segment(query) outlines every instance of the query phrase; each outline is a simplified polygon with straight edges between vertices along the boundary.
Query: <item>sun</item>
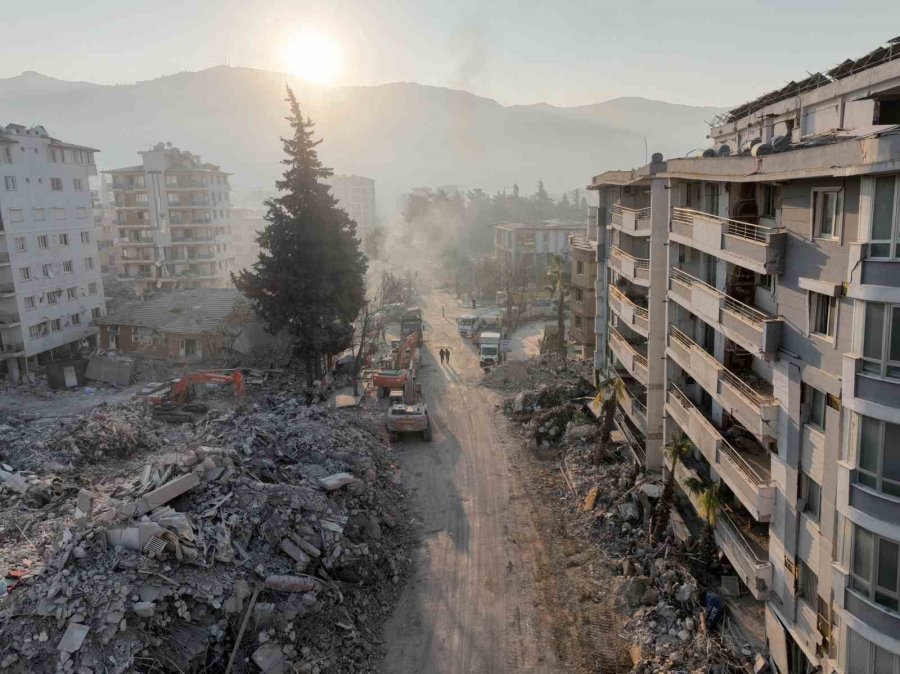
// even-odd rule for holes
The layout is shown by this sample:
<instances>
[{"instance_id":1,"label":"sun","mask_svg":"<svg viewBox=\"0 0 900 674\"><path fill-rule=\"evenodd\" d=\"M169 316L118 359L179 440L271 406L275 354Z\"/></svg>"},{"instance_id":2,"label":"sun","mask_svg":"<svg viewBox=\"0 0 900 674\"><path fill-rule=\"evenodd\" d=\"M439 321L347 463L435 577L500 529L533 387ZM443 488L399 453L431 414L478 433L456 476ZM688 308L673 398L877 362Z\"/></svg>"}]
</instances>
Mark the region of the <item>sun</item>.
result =
<instances>
[{"instance_id":1,"label":"sun","mask_svg":"<svg viewBox=\"0 0 900 674\"><path fill-rule=\"evenodd\" d=\"M334 82L340 70L341 64L341 53L337 44L326 36L317 34L311 34L296 38L285 47L283 57L286 70L295 75L308 81L319 84L329 84Z\"/></svg>"}]
</instances>

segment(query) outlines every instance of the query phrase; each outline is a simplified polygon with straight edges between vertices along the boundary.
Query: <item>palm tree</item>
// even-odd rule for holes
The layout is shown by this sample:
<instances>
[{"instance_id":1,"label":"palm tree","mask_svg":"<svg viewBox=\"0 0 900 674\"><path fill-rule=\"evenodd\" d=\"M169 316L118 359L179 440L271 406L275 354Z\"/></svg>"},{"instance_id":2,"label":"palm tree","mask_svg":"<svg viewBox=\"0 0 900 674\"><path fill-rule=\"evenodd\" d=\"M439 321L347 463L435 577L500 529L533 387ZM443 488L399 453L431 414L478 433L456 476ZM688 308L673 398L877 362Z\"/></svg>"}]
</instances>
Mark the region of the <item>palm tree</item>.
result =
<instances>
[{"instance_id":1,"label":"palm tree","mask_svg":"<svg viewBox=\"0 0 900 674\"><path fill-rule=\"evenodd\" d=\"M565 294L566 286L564 278L565 262L563 258L552 254L547 274L553 280L553 285L548 288L556 297L558 305L557 314L557 351L562 359L566 360L567 351L565 329Z\"/></svg>"},{"instance_id":2,"label":"palm tree","mask_svg":"<svg viewBox=\"0 0 900 674\"><path fill-rule=\"evenodd\" d=\"M597 388L604 393L604 400L601 410L601 428L599 441L594 456L594 463L599 465L606 456L607 448L610 442L613 426L617 395L617 390L618 382L613 379L607 379L604 381L600 382Z\"/></svg>"},{"instance_id":3,"label":"palm tree","mask_svg":"<svg viewBox=\"0 0 900 674\"><path fill-rule=\"evenodd\" d=\"M689 492L697 497L697 512L704 521L704 530L702 535L700 549L702 562L707 570L712 566L716 552L715 529L723 503L723 495L719 483L712 483L692 477L684 483Z\"/></svg>"},{"instance_id":4,"label":"palm tree","mask_svg":"<svg viewBox=\"0 0 900 674\"><path fill-rule=\"evenodd\" d=\"M671 510L674 500L675 470L677 465L691 450L691 444L684 433L674 434L664 449L666 456L670 459L671 463L661 495L656 504L653 515L653 527L651 531L651 542L656 542L664 537L669 524Z\"/></svg>"}]
</instances>

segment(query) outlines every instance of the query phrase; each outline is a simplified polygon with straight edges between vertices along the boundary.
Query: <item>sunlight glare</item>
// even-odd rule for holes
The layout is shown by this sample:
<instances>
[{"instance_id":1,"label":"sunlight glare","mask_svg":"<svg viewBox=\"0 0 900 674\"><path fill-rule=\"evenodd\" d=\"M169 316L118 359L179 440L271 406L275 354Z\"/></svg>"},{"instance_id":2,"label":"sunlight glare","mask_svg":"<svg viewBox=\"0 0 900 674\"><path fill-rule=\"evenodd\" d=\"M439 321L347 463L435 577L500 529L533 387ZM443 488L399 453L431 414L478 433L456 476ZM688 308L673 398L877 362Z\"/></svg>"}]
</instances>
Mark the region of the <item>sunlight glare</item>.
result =
<instances>
[{"instance_id":1,"label":"sunlight glare","mask_svg":"<svg viewBox=\"0 0 900 674\"><path fill-rule=\"evenodd\" d=\"M284 59L286 70L295 75L308 81L318 84L328 84L333 83L338 74L341 64L341 53L336 43L326 36L318 34L300 36L286 46L284 53Z\"/></svg>"}]
</instances>

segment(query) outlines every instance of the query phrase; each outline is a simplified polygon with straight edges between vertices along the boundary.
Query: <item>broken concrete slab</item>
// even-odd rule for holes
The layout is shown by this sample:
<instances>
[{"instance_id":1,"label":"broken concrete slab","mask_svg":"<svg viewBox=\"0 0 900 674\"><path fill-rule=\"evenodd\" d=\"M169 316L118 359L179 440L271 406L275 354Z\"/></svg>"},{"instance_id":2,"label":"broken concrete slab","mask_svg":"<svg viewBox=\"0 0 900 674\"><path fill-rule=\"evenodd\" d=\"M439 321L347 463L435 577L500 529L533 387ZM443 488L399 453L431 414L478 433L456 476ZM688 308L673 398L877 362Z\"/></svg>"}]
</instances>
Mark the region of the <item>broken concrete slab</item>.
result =
<instances>
[{"instance_id":1,"label":"broken concrete slab","mask_svg":"<svg viewBox=\"0 0 900 674\"><path fill-rule=\"evenodd\" d=\"M284 674L287 670L287 666L285 662L281 645L273 642L263 644L251 656L252 661L266 674Z\"/></svg>"},{"instance_id":2,"label":"broken concrete slab","mask_svg":"<svg viewBox=\"0 0 900 674\"><path fill-rule=\"evenodd\" d=\"M200 478L197 473L191 472L168 482L159 488L148 493L141 498L116 508L114 516L118 519L126 519L143 515L158 507L162 506L200 484Z\"/></svg>"},{"instance_id":3,"label":"broken concrete slab","mask_svg":"<svg viewBox=\"0 0 900 674\"><path fill-rule=\"evenodd\" d=\"M279 545L280 549L297 562L297 563L303 570L310 563L310 557L294 543L287 539L283 539Z\"/></svg>"},{"instance_id":4,"label":"broken concrete slab","mask_svg":"<svg viewBox=\"0 0 900 674\"><path fill-rule=\"evenodd\" d=\"M264 582L265 589L283 592L304 593L317 589L320 583L315 578L299 576L283 575L273 575L267 577Z\"/></svg>"},{"instance_id":5,"label":"broken concrete slab","mask_svg":"<svg viewBox=\"0 0 900 674\"><path fill-rule=\"evenodd\" d=\"M69 654L77 652L81 647L90 630L90 626L74 622L70 622L66 630L57 647L57 650Z\"/></svg>"},{"instance_id":6,"label":"broken concrete slab","mask_svg":"<svg viewBox=\"0 0 900 674\"><path fill-rule=\"evenodd\" d=\"M357 481L357 478L350 473L342 472L318 479L319 484L328 491L333 491Z\"/></svg>"}]
</instances>

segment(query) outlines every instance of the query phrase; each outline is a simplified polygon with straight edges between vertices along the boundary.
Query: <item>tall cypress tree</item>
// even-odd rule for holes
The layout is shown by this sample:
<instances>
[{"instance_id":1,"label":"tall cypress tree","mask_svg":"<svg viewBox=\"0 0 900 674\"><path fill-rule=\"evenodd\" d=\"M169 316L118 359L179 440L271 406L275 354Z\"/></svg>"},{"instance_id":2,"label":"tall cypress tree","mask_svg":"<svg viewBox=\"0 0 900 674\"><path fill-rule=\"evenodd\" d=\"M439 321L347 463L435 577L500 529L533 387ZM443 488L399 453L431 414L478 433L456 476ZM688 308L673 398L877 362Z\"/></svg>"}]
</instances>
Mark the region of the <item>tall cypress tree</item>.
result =
<instances>
[{"instance_id":1,"label":"tall cypress tree","mask_svg":"<svg viewBox=\"0 0 900 674\"><path fill-rule=\"evenodd\" d=\"M257 238L261 249L257 263L233 276L234 283L254 304L257 314L266 322L271 333L286 330L293 337L295 352L305 363L308 385L320 375L323 354L337 353L350 345L352 334L352 323L365 303L364 278L367 266L366 258L360 251L355 222L338 206L327 185L320 181L334 174L319 161L316 148L322 140L313 140L314 124L310 118L304 118L293 92L288 87L287 100L292 114L287 118L293 131L292 137L282 139L286 157L281 161L286 167L276 186L281 196L267 200L266 226Z\"/></svg>"}]
</instances>

